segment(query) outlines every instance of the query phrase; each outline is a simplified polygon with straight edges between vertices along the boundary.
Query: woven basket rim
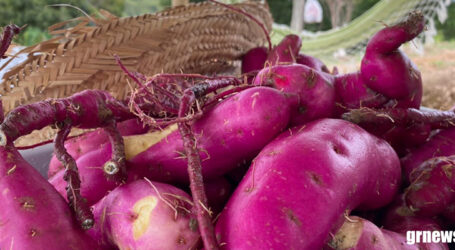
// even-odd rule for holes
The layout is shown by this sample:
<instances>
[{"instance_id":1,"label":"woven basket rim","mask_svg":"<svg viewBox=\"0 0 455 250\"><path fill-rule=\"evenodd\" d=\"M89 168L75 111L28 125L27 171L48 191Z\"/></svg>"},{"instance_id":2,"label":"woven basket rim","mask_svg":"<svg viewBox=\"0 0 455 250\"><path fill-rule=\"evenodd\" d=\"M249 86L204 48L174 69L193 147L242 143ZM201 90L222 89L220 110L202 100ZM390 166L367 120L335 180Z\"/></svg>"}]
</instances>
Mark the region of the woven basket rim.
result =
<instances>
[{"instance_id":1,"label":"woven basket rim","mask_svg":"<svg viewBox=\"0 0 455 250\"><path fill-rule=\"evenodd\" d=\"M183 72L188 73L218 73L238 67L236 63L245 52L254 47L266 45L266 38L259 26L245 16L219 5L209 2L201 2L167 9L161 12L130 17L116 17L104 11L105 19L93 19L97 25L90 25L91 18L82 17L52 25L49 30L55 37L23 50L27 55L27 60L9 70L3 77L0 88L5 113L20 105L50 98L58 98L68 96L84 89L98 89L107 90L116 97L122 99L128 95L129 87L125 84L126 78L114 60L113 55L118 54L128 69L150 75L162 72L173 73ZM254 0L233 5L256 17L270 32L273 20L266 4ZM48 132L36 132L46 137L39 140L49 140ZM72 27L64 27L71 21L75 21Z\"/></svg>"}]
</instances>

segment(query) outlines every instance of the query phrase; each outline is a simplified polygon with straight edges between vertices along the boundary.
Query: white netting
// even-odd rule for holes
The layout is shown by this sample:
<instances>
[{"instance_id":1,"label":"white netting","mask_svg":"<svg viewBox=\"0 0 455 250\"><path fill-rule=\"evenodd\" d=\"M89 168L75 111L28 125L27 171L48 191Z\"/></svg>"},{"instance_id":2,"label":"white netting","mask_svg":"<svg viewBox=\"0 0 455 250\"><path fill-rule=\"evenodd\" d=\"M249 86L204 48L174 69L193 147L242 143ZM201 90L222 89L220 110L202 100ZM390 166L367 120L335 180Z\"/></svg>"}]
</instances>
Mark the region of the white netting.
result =
<instances>
[{"instance_id":1,"label":"white netting","mask_svg":"<svg viewBox=\"0 0 455 250\"><path fill-rule=\"evenodd\" d=\"M414 47L417 51L423 51L422 43L429 43L433 42L433 38L436 34L435 21L436 17L440 22L444 22L447 18L447 7L451 1L445 0L382 0L361 16L342 27L322 32L312 32L304 31L300 34L303 39L302 51L315 55L329 54L334 55L341 54L355 54L364 50L369 38L386 24L388 25L396 23L406 18L407 14L412 11L417 10L421 11L424 15L426 20L426 29L418 38L413 41ZM288 33L293 33L290 28L284 25L274 25L275 35L275 41L281 37Z\"/></svg>"}]
</instances>

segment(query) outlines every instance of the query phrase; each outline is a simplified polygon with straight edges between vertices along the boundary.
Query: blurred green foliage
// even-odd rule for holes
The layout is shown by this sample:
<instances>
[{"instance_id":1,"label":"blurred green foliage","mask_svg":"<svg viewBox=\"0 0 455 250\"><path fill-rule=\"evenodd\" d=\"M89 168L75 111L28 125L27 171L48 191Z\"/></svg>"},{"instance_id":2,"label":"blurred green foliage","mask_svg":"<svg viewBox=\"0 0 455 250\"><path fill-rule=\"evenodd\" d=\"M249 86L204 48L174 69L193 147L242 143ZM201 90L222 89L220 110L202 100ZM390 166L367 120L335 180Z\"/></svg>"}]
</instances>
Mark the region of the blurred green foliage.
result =
<instances>
[{"instance_id":1,"label":"blurred green foliage","mask_svg":"<svg viewBox=\"0 0 455 250\"><path fill-rule=\"evenodd\" d=\"M58 4L72 5L81 9L90 15L98 12L99 9L104 9L118 16L126 16L137 15L159 11L171 5L171 0L149 0L145 1L131 0L0 0L0 26L2 27L10 23L13 23L19 26L27 25L27 28L16 37L14 42L24 45L31 45L51 37L47 32L47 28L53 24L85 15L80 10L67 6L51 6Z\"/></svg>"},{"instance_id":2,"label":"blurred green foliage","mask_svg":"<svg viewBox=\"0 0 455 250\"><path fill-rule=\"evenodd\" d=\"M354 0L354 8L352 14L352 19L353 19L359 16L369 9L378 2L380 1L378 0Z\"/></svg>"},{"instance_id":3,"label":"blurred green foliage","mask_svg":"<svg viewBox=\"0 0 455 250\"><path fill-rule=\"evenodd\" d=\"M446 21L442 24L438 21L436 25L438 32L439 34L440 32L444 40L455 40L455 3L452 3L448 8L448 17Z\"/></svg>"},{"instance_id":4,"label":"blurred green foliage","mask_svg":"<svg viewBox=\"0 0 455 250\"><path fill-rule=\"evenodd\" d=\"M15 38L14 42L15 42L22 45L32 45L48 39L51 38L51 35L41 29L37 27L27 27L20 35Z\"/></svg>"},{"instance_id":5,"label":"blurred green foliage","mask_svg":"<svg viewBox=\"0 0 455 250\"><path fill-rule=\"evenodd\" d=\"M118 16L131 16L154 12L163 10L171 5L171 0L149 0L145 1L135 0L0 0L0 26L4 26L10 23L16 24L20 26L27 24L27 28L15 39L15 42L25 45L31 45L43 40L50 38L50 36L46 31L50 25L83 15L79 10L70 7L56 6L50 6L56 4L67 4L75 6L83 10L89 14L94 14L100 9L104 9ZM289 24L291 19L292 7L292 0L267 0L275 22L282 24ZM438 34L438 38L448 39L455 39L455 3L449 7L449 17L444 24L437 23L438 30L443 34ZM331 28L328 8L324 0L319 0L325 13L322 24L306 24L305 29L310 31L327 30ZM354 0L353 18L357 17L377 3L380 0ZM238 2L241 0L220 0L227 3ZM191 2L200 2L204 0L191 0Z\"/></svg>"},{"instance_id":6,"label":"blurred green foliage","mask_svg":"<svg viewBox=\"0 0 455 250\"><path fill-rule=\"evenodd\" d=\"M171 6L171 0L148 0L144 1L134 0L125 0L125 2L124 7L122 12L122 16L130 16L139 15L147 13L152 13L163 10L164 9Z\"/></svg>"},{"instance_id":7,"label":"blurred green foliage","mask_svg":"<svg viewBox=\"0 0 455 250\"><path fill-rule=\"evenodd\" d=\"M292 0L268 0L267 2L268 4L274 20L276 23L283 24L290 24L292 12Z\"/></svg>"}]
</instances>

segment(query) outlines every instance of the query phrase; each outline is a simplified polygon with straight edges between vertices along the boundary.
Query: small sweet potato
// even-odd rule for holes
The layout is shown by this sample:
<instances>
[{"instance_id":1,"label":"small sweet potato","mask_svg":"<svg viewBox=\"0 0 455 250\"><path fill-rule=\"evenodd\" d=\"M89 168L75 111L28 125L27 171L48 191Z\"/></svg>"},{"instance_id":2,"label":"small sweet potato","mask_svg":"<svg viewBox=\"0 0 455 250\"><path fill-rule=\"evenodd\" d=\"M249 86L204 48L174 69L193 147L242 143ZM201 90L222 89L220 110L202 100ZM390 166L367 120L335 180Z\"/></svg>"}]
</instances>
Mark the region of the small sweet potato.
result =
<instances>
[{"instance_id":1,"label":"small sweet potato","mask_svg":"<svg viewBox=\"0 0 455 250\"><path fill-rule=\"evenodd\" d=\"M155 249L159 250L164 249L187 249L194 248L199 239L199 234L197 228L197 224L192 213L191 197L181 190L170 185L154 182L144 179L126 184L115 189L99 202L94 205L95 226L87 232L105 246L114 245L121 250L132 249L146 249L151 250Z\"/></svg>"},{"instance_id":2,"label":"small sweet potato","mask_svg":"<svg viewBox=\"0 0 455 250\"><path fill-rule=\"evenodd\" d=\"M409 177L412 171L417 168L425 161L435 157L455 155L455 128L451 128L439 131L431 137L426 143L415 149L414 149L401 159L402 166L404 179L409 182Z\"/></svg>"},{"instance_id":3,"label":"small sweet potato","mask_svg":"<svg viewBox=\"0 0 455 250\"><path fill-rule=\"evenodd\" d=\"M333 85L333 76L316 70L304 65L298 64L291 64L289 65L277 65L265 68L258 73L253 84L258 85L271 86L285 93L296 95L296 105L292 106L291 125L296 126L320 118L332 117L335 109L335 89Z\"/></svg>"}]
</instances>

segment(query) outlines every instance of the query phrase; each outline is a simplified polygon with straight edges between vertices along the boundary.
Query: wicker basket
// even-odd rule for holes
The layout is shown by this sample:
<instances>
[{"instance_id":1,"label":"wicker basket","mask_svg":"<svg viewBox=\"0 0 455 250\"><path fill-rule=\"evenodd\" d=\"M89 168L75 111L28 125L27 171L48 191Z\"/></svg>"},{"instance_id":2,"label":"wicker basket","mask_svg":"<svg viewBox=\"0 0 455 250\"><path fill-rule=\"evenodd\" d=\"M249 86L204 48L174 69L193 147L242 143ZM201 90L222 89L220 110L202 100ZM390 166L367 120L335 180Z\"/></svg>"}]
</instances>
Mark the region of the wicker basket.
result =
<instances>
[{"instance_id":1,"label":"wicker basket","mask_svg":"<svg viewBox=\"0 0 455 250\"><path fill-rule=\"evenodd\" d=\"M160 13L143 15L135 17L118 18L105 12L106 19L95 19L91 17L83 17L72 20L76 24L69 28L64 28L70 21L51 26L49 30L55 37L39 44L26 48L23 52L28 54L27 60L9 71L3 76L0 88L5 113L17 106L49 98L64 97L85 89L100 89L108 91L117 98L125 98L130 90L125 76L113 58L113 54L118 54L129 70L151 75L162 72L173 73L181 72L206 74L224 72L235 69L240 56L251 48L266 44L266 39L259 25L243 15L217 4L205 2L171 8ZM256 17L270 32L272 25L272 18L267 6L259 2L253 1L233 5ZM18 140L18 145L26 145L52 138L55 132L48 129Z\"/></svg>"}]
</instances>

